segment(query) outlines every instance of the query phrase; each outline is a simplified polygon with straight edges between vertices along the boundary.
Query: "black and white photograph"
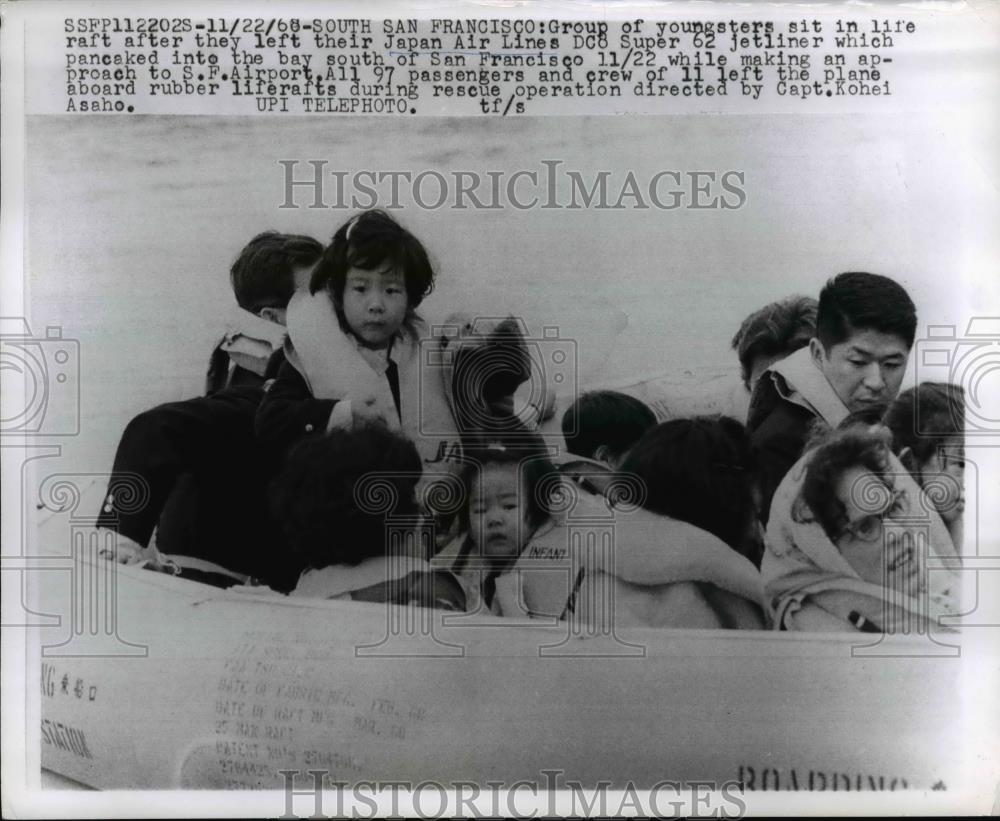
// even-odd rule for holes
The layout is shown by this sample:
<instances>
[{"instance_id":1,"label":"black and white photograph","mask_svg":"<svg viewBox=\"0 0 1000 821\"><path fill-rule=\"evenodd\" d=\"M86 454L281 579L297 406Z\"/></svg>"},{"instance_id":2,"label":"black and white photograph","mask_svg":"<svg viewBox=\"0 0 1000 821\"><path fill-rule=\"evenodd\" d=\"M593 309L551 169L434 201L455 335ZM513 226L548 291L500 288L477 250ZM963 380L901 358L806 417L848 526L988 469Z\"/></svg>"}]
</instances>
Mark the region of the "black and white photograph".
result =
<instances>
[{"instance_id":1,"label":"black and white photograph","mask_svg":"<svg viewBox=\"0 0 1000 821\"><path fill-rule=\"evenodd\" d=\"M294 817L709 816L997 812L998 734L1000 311L996 5L884 4L871 13L829 3L800 14L793 6L708 4L505 8L436 4L423 11L394 6L176 4L171 10L70 2L5 6L2 345L4 813L16 817L233 815Z\"/></svg>"}]
</instances>

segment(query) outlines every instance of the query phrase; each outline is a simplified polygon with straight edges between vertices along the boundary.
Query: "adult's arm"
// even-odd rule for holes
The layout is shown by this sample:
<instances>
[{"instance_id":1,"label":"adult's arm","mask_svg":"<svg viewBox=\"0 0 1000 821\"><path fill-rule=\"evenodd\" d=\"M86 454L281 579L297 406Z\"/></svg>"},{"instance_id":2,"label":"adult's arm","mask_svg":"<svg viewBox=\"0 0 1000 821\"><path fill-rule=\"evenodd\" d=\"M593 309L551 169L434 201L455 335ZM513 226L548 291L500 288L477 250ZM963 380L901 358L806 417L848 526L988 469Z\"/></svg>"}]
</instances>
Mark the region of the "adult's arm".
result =
<instances>
[{"instance_id":1,"label":"adult's arm","mask_svg":"<svg viewBox=\"0 0 1000 821\"><path fill-rule=\"evenodd\" d=\"M789 470L802 455L811 425L815 418L807 409L782 402L751 434L751 446L755 461L761 496L760 520L767 525L772 500L775 492Z\"/></svg>"}]
</instances>

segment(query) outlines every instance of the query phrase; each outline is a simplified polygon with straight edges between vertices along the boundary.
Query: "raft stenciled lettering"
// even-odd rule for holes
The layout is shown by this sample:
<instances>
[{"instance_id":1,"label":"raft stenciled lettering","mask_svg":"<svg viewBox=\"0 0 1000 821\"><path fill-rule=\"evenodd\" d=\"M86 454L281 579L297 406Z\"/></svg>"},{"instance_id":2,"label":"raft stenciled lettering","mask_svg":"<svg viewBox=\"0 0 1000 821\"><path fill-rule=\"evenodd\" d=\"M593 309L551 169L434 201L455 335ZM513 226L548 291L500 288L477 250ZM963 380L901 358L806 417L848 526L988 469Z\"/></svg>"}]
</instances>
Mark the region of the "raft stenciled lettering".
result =
<instances>
[{"instance_id":1,"label":"raft stenciled lettering","mask_svg":"<svg viewBox=\"0 0 1000 821\"><path fill-rule=\"evenodd\" d=\"M59 749L70 752L79 757L89 759L95 758L89 748L83 731L49 719L41 719L41 735L44 742Z\"/></svg>"},{"instance_id":2,"label":"raft stenciled lettering","mask_svg":"<svg viewBox=\"0 0 1000 821\"><path fill-rule=\"evenodd\" d=\"M53 697L58 693L62 695L72 695L82 700L86 693L88 701L93 702L97 699L98 687L94 684L87 684L82 677L71 678L70 673L63 673L60 678L57 668L52 663L41 663L41 691L43 696L49 698ZM55 682L59 677L59 684L58 689Z\"/></svg>"},{"instance_id":3,"label":"raft stenciled lettering","mask_svg":"<svg viewBox=\"0 0 1000 821\"><path fill-rule=\"evenodd\" d=\"M811 769L770 767L758 768L747 765L740 765L737 775L737 779L747 791L888 791L909 789L909 782L903 777Z\"/></svg>"}]
</instances>

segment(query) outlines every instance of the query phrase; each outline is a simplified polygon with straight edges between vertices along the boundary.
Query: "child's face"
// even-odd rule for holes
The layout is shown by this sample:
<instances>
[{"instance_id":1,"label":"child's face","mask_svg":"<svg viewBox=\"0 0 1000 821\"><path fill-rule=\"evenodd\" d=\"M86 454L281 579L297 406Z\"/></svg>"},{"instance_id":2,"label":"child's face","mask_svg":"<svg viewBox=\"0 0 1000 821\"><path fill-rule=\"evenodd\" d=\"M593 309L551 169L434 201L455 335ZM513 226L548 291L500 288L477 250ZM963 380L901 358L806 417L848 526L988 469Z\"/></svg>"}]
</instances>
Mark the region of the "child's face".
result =
<instances>
[{"instance_id":1,"label":"child's face","mask_svg":"<svg viewBox=\"0 0 1000 821\"><path fill-rule=\"evenodd\" d=\"M911 502L903 491L895 490L874 474L860 467L852 467L844 472L835 486L835 494L846 510L847 523L834 541L843 556L864 581L899 590L915 590L918 584L921 570L919 557L914 550L914 539L885 538L885 521L909 515Z\"/></svg>"},{"instance_id":2,"label":"child's face","mask_svg":"<svg viewBox=\"0 0 1000 821\"><path fill-rule=\"evenodd\" d=\"M395 270L371 271L358 268L352 268L347 272L343 297L343 313L349 327L362 344L369 348L380 349L386 348L403 323L408 309L408 298L403 275Z\"/></svg>"},{"instance_id":3,"label":"child's face","mask_svg":"<svg viewBox=\"0 0 1000 821\"><path fill-rule=\"evenodd\" d=\"M519 554L530 532L527 516L527 507L519 497L517 465L488 465L483 468L478 481L473 485L470 503L470 537L482 555L499 561L515 559Z\"/></svg>"},{"instance_id":4,"label":"child's face","mask_svg":"<svg viewBox=\"0 0 1000 821\"><path fill-rule=\"evenodd\" d=\"M965 505L964 494L964 443L961 435L946 440L925 463L919 466L919 480L921 485L933 484L935 505L941 517L947 524L951 524L961 517Z\"/></svg>"}]
</instances>

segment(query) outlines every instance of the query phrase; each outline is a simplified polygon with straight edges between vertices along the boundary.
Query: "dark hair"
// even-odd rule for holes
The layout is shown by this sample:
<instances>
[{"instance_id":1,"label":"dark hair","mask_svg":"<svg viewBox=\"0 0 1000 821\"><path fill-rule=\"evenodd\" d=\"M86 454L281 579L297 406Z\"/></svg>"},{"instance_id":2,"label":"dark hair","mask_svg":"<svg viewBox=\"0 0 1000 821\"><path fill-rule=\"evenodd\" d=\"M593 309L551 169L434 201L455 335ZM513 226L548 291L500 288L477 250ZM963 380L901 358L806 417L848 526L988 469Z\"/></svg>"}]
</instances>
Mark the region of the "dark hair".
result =
<instances>
[{"instance_id":1,"label":"dark hair","mask_svg":"<svg viewBox=\"0 0 1000 821\"><path fill-rule=\"evenodd\" d=\"M452 351L452 388L453 408L456 424L463 437L488 437L505 433L518 438L524 427L514 413L513 395L519 386L531 377L531 357L520 325L514 317L507 317L499 322L485 335L477 339L453 340L442 338L442 348ZM472 329L471 323L466 323L466 329Z\"/></svg>"},{"instance_id":2,"label":"dark hair","mask_svg":"<svg viewBox=\"0 0 1000 821\"><path fill-rule=\"evenodd\" d=\"M848 519L846 508L835 492L837 482L846 470L856 466L871 472L889 484L888 474L890 470L888 436L885 428L865 428L856 426L833 431L812 452L812 456L806 466L800 493L792 507L792 519L799 522L817 521L832 542L839 538Z\"/></svg>"},{"instance_id":3,"label":"dark hair","mask_svg":"<svg viewBox=\"0 0 1000 821\"><path fill-rule=\"evenodd\" d=\"M731 341L732 348L736 351L741 367L741 375L744 383L748 388L753 360L758 357L786 356L806 346L811 338L815 335L818 304L812 297L793 295L767 305L747 316Z\"/></svg>"},{"instance_id":4,"label":"dark hair","mask_svg":"<svg viewBox=\"0 0 1000 821\"><path fill-rule=\"evenodd\" d=\"M484 468L497 465L510 465L518 468L520 477L520 488L525 496L518 501L526 506L527 519L530 526L535 529L546 521L550 514L547 494L551 489L548 479L559 476L549 458L548 450L540 437L525 434L515 443L499 441L484 444L467 451L464 456L465 463L461 475L465 502L459 514L459 521L462 531L468 532L470 525L469 509L475 485Z\"/></svg>"},{"instance_id":5,"label":"dark hair","mask_svg":"<svg viewBox=\"0 0 1000 821\"><path fill-rule=\"evenodd\" d=\"M829 423L821 417L816 417L809 422L803 453L816 447L828 440L832 432L845 430L856 429L866 430L874 426L883 426L883 416L886 410L881 406L873 406L854 411L845 416L836 427L831 427Z\"/></svg>"},{"instance_id":6,"label":"dark hair","mask_svg":"<svg viewBox=\"0 0 1000 821\"><path fill-rule=\"evenodd\" d=\"M743 425L731 417L717 416L670 420L651 429L635 444L621 467L622 473L634 473L645 484L647 509L694 525L715 535L739 552L754 560L746 536L755 516L753 465L749 437Z\"/></svg>"},{"instance_id":7,"label":"dark hair","mask_svg":"<svg viewBox=\"0 0 1000 821\"><path fill-rule=\"evenodd\" d=\"M656 416L648 406L637 398L616 391L593 391L582 394L564 413L561 424L567 452L592 459L599 446L605 446L615 457L620 457L634 445L647 430L656 424Z\"/></svg>"},{"instance_id":8,"label":"dark hair","mask_svg":"<svg viewBox=\"0 0 1000 821\"><path fill-rule=\"evenodd\" d=\"M347 273L352 267L367 270L393 269L403 275L410 311L414 310L433 289L435 275L426 251L419 240L384 211L373 209L359 214L341 226L334 235L312 277L309 288L313 294L325 287L329 292L342 323L342 303Z\"/></svg>"},{"instance_id":9,"label":"dark hair","mask_svg":"<svg viewBox=\"0 0 1000 821\"><path fill-rule=\"evenodd\" d=\"M817 316L817 336L826 350L846 340L855 331L871 330L898 337L904 341L908 349L912 347L915 335L917 319L915 306L905 289L893 280L883 276L862 272L847 272L836 275L827 282L820 294Z\"/></svg>"},{"instance_id":10,"label":"dark hair","mask_svg":"<svg viewBox=\"0 0 1000 821\"><path fill-rule=\"evenodd\" d=\"M960 386L947 383L926 382L900 393L885 414L884 422L892 432L894 450L897 454L906 448L910 449L918 464L926 463L941 445L944 438L964 435L964 390Z\"/></svg>"},{"instance_id":11,"label":"dark hair","mask_svg":"<svg viewBox=\"0 0 1000 821\"><path fill-rule=\"evenodd\" d=\"M313 266L323 254L323 247L321 243L309 236L284 234L273 231L266 231L254 237L242 250L230 269L230 280L238 303L243 309L256 313L266 307L285 308L295 291L294 273L296 268Z\"/></svg>"},{"instance_id":12,"label":"dark hair","mask_svg":"<svg viewBox=\"0 0 1000 821\"><path fill-rule=\"evenodd\" d=\"M272 510L290 548L299 553L309 566L317 569L333 564L355 565L365 559L384 555L386 517L417 516L418 508L413 495L422 470L421 460L413 443L381 427L373 427L352 431L334 431L326 435L308 437L292 449L272 486Z\"/></svg>"}]
</instances>

